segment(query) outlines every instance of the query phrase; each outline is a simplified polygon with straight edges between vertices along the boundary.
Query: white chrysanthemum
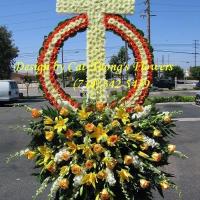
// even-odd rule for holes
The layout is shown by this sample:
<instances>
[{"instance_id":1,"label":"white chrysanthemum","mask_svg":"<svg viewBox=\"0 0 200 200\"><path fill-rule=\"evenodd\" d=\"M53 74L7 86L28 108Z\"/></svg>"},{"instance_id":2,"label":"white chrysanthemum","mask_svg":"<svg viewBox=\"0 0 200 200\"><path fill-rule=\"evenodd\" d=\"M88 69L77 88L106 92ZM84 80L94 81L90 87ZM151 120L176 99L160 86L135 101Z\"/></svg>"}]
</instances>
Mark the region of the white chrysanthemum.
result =
<instances>
[{"instance_id":1,"label":"white chrysanthemum","mask_svg":"<svg viewBox=\"0 0 200 200\"><path fill-rule=\"evenodd\" d=\"M114 176L114 174L110 169L106 168L107 177L106 180L109 184L110 186L114 186L116 182L116 180Z\"/></svg>"},{"instance_id":2,"label":"white chrysanthemum","mask_svg":"<svg viewBox=\"0 0 200 200\"><path fill-rule=\"evenodd\" d=\"M145 117L150 113L152 106L150 105L146 106L145 106L143 111L141 112L136 113L132 115L132 119L138 118L139 119L143 117Z\"/></svg>"},{"instance_id":3,"label":"white chrysanthemum","mask_svg":"<svg viewBox=\"0 0 200 200\"><path fill-rule=\"evenodd\" d=\"M151 146L153 148L157 146L159 146L159 144L153 139L146 136L145 135L143 141L149 145L147 146Z\"/></svg>"},{"instance_id":4,"label":"white chrysanthemum","mask_svg":"<svg viewBox=\"0 0 200 200\"><path fill-rule=\"evenodd\" d=\"M59 163L63 160L62 157L64 153L68 153L67 149L62 149L57 153L56 154L54 160L56 163Z\"/></svg>"},{"instance_id":5,"label":"white chrysanthemum","mask_svg":"<svg viewBox=\"0 0 200 200\"><path fill-rule=\"evenodd\" d=\"M73 182L73 186L77 187L80 186L82 181L83 175L77 175L79 176L75 176L73 180L74 184Z\"/></svg>"}]
</instances>

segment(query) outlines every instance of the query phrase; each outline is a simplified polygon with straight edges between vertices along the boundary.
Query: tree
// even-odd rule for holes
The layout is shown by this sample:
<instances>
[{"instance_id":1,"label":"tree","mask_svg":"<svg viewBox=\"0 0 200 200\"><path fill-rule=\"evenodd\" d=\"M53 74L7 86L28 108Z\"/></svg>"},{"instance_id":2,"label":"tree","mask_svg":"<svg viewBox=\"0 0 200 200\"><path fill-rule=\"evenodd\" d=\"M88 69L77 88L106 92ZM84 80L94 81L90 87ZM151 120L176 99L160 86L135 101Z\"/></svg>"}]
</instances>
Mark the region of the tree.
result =
<instances>
[{"instance_id":1,"label":"tree","mask_svg":"<svg viewBox=\"0 0 200 200\"><path fill-rule=\"evenodd\" d=\"M13 42L12 35L12 33L8 31L6 27L4 26L0 26L0 79L9 79L12 71L13 71L13 67L15 60L15 59L18 55L19 50L18 49Z\"/></svg>"},{"instance_id":2,"label":"tree","mask_svg":"<svg viewBox=\"0 0 200 200\"><path fill-rule=\"evenodd\" d=\"M32 79L30 76L26 75L25 77L24 75L23 81L26 87L27 91L27 98L29 95L29 87L33 80Z\"/></svg>"},{"instance_id":3,"label":"tree","mask_svg":"<svg viewBox=\"0 0 200 200\"><path fill-rule=\"evenodd\" d=\"M199 80L200 82L200 66L196 66L198 67L191 67L190 70L191 76L195 79Z\"/></svg>"},{"instance_id":4,"label":"tree","mask_svg":"<svg viewBox=\"0 0 200 200\"><path fill-rule=\"evenodd\" d=\"M117 55L113 55L110 60L109 64L111 65L122 66L121 77L121 82L123 79L123 71L127 63L125 62L127 62L126 55L126 51L125 47L121 47Z\"/></svg>"},{"instance_id":5,"label":"tree","mask_svg":"<svg viewBox=\"0 0 200 200\"><path fill-rule=\"evenodd\" d=\"M169 71L164 71L164 77L166 78L170 78L174 79L176 77L179 79L183 79L184 77L184 70L179 66L175 66L174 65L173 70Z\"/></svg>"}]
</instances>

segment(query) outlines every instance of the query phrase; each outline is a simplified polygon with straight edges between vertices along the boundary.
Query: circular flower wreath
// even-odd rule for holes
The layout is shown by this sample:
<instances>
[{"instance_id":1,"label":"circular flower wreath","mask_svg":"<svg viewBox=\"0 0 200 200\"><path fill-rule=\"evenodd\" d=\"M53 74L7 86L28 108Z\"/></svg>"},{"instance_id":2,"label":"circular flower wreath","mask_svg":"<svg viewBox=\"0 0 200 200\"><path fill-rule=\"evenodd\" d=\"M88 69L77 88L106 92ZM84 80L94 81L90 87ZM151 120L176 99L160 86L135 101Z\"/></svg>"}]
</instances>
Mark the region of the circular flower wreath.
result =
<instances>
[{"instance_id":1,"label":"circular flower wreath","mask_svg":"<svg viewBox=\"0 0 200 200\"><path fill-rule=\"evenodd\" d=\"M62 108L58 110L51 108L40 110L28 108L32 113L33 120L27 130L32 137L30 144L27 149L16 155L25 155L29 160L35 159L35 168L41 169L37 175L41 183L41 187L37 190L35 198L44 191L48 184L52 183L49 199L61 200L119 200L124 199L131 200L152 199L152 189L156 189L163 195L162 190L168 189L169 187L176 188L175 184L170 179L171 175L163 171L160 167L168 164L168 158L172 155L184 156L176 150L176 146L168 142L168 138L175 134L171 128L174 126L170 113L159 113L150 105L144 107L140 105L136 105L133 109L129 110L124 106L120 105L114 107L103 103L96 103L96 105L82 105L82 108L75 112L69 108Z\"/></svg>"},{"instance_id":2,"label":"circular flower wreath","mask_svg":"<svg viewBox=\"0 0 200 200\"><path fill-rule=\"evenodd\" d=\"M75 111L76 111L80 104L74 100L70 98L70 95L66 94L57 81L55 75L55 64L59 50L63 43L70 37L74 36L77 32L85 30L88 26L88 18L86 14L82 14L67 20L66 20L58 25L58 26L47 38L44 42L43 48L40 50L40 54L38 60L38 66L49 65L49 70L39 70L39 79L46 98L50 101L52 105L59 109L62 107L68 106ZM131 107L137 104L143 104L144 101L149 92L148 86L149 87L152 80L152 68L150 67L146 70L142 70L142 64L146 64L149 67L152 63L152 54L147 41L137 29L131 24L118 15L106 14L104 18L104 25L106 29L112 31L118 35L127 42L129 46L132 50L136 60L138 63L136 78L136 85L131 88L128 92L127 96L123 99L127 107Z\"/></svg>"}]
</instances>

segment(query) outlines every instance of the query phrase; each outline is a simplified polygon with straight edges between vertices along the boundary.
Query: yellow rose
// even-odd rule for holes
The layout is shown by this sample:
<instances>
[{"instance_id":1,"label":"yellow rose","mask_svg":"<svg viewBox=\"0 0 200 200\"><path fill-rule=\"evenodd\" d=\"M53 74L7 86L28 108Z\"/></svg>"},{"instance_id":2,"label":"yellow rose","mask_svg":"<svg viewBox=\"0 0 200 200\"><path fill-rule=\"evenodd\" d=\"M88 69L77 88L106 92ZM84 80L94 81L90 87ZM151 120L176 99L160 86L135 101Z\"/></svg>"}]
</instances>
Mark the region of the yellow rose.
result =
<instances>
[{"instance_id":1,"label":"yellow rose","mask_svg":"<svg viewBox=\"0 0 200 200\"><path fill-rule=\"evenodd\" d=\"M165 181L160 182L160 185L162 189L166 190L170 187L169 183L165 180Z\"/></svg>"},{"instance_id":2,"label":"yellow rose","mask_svg":"<svg viewBox=\"0 0 200 200\"><path fill-rule=\"evenodd\" d=\"M157 129L156 128L153 132L153 136L156 137L160 137L161 135L161 131Z\"/></svg>"},{"instance_id":3,"label":"yellow rose","mask_svg":"<svg viewBox=\"0 0 200 200\"><path fill-rule=\"evenodd\" d=\"M115 120L111 123L112 127L118 127L120 125L119 121Z\"/></svg>"},{"instance_id":4,"label":"yellow rose","mask_svg":"<svg viewBox=\"0 0 200 200\"><path fill-rule=\"evenodd\" d=\"M105 170L101 170L103 171L99 171L97 175L97 179L98 178L102 180L105 180L107 177L107 172L106 174Z\"/></svg>"},{"instance_id":5,"label":"yellow rose","mask_svg":"<svg viewBox=\"0 0 200 200\"><path fill-rule=\"evenodd\" d=\"M172 121L171 116L167 114L167 116L166 114L163 118L163 121L168 124L169 123Z\"/></svg>"},{"instance_id":6,"label":"yellow rose","mask_svg":"<svg viewBox=\"0 0 200 200\"><path fill-rule=\"evenodd\" d=\"M149 147L148 144L144 143L140 145L141 150L146 151L144 150L148 150Z\"/></svg>"},{"instance_id":7,"label":"yellow rose","mask_svg":"<svg viewBox=\"0 0 200 200\"><path fill-rule=\"evenodd\" d=\"M140 184L141 188L145 189L148 188L149 188L150 184L150 182L144 179L140 179Z\"/></svg>"},{"instance_id":8,"label":"yellow rose","mask_svg":"<svg viewBox=\"0 0 200 200\"><path fill-rule=\"evenodd\" d=\"M133 159L132 156L126 155L124 158L124 164L127 165L131 165L133 163Z\"/></svg>"},{"instance_id":9,"label":"yellow rose","mask_svg":"<svg viewBox=\"0 0 200 200\"><path fill-rule=\"evenodd\" d=\"M95 127L95 125L91 123L89 123L85 125L85 130L90 133L92 133L94 131Z\"/></svg>"},{"instance_id":10,"label":"yellow rose","mask_svg":"<svg viewBox=\"0 0 200 200\"><path fill-rule=\"evenodd\" d=\"M27 159L31 160L35 158L36 154L36 152L32 151L28 150L30 151L25 152L25 157L26 155Z\"/></svg>"},{"instance_id":11,"label":"yellow rose","mask_svg":"<svg viewBox=\"0 0 200 200\"><path fill-rule=\"evenodd\" d=\"M94 167L94 162L91 160L87 160L85 164L86 169L90 169Z\"/></svg>"},{"instance_id":12,"label":"yellow rose","mask_svg":"<svg viewBox=\"0 0 200 200\"><path fill-rule=\"evenodd\" d=\"M63 107L62 109L61 107L60 114L61 116L66 117L69 113L68 109L67 109Z\"/></svg>"},{"instance_id":13,"label":"yellow rose","mask_svg":"<svg viewBox=\"0 0 200 200\"><path fill-rule=\"evenodd\" d=\"M157 162L159 162L161 160L162 156L162 154L160 153L154 152L152 155L153 160Z\"/></svg>"},{"instance_id":14,"label":"yellow rose","mask_svg":"<svg viewBox=\"0 0 200 200\"><path fill-rule=\"evenodd\" d=\"M174 152L176 149L176 145L170 144L168 146L168 151L170 154L174 153Z\"/></svg>"},{"instance_id":15,"label":"yellow rose","mask_svg":"<svg viewBox=\"0 0 200 200\"><path fill-rule=\"evenodd\" d=\"M103 151L103 147L99 144L95 144L93 147L93 151L98 154L102 153Z\"/></svg>"},{"instance_id":16,"label":"yellow rose","mask_svg":"<svg viewBox=\"0 0 200 200\"><path fill-rule=\"evenodd\" d=\"M139 112L143 112L143 110L144 110L142 106L138 104L138 106L137 104L134 108L134 110L137 114Z\"/></svg>"},{"instance_id":17,"label":"yellow rose","mask_svg":"<svg viewBox=\"0 0 200 200\"><path fill-rule=\"evenodd\" d=\"M97 111L102 112L103 111L105 107L105 103L101 102L97 102L96 105L96 107Z\"/></svg>"},{"instance_id":18,"label":"yellow rose","mask_svg":"<svg viewBox=\"0 0 200 200\"><path fill-rule=\"evenodd\" d=\"M109 200L110 198L110 196L107 190L105 189L104 188L100 194L100 199L103 200Z\"/></svg>"},{"instance_id":19,"label":"yellow rose","mask_svg":"<svg viewBox=\"0 0 200 200\"><path fill-rule=\"evenodd\" d=\"M45 133L45 137L47 141L51 142L53 140L54 136L54 132L52 131L46 131Z\"/></svg>"}]
</instances>

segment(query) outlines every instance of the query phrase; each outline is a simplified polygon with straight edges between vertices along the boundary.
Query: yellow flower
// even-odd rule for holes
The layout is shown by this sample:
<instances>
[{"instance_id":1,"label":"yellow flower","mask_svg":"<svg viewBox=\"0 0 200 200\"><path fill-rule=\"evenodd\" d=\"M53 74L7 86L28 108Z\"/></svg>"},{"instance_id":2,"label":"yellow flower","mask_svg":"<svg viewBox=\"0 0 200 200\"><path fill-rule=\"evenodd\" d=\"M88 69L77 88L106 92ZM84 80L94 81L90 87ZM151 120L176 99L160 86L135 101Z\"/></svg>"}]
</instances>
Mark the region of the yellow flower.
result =
<instances>
[{"instance_id":1,"label":"yellow flower","mask_svg":"<svg viewBox=\"0 0 200 200\"><path fill-rule=\"evenodd\" d=\"M54 132L52 131L46 131L45 133L45 137L47 141L51 142L53 140L54 136Z\"/></svg>"},{"instance_id":2,"label":"yellow flower","mask_svg":"<svg viewBox=\"0 0 200 200\"><path fill-rule=\"evenodd\" d=\"M53 125L54 123L54 122L50 117L46 116L45 115L44 124L45 125Z\"/></svg>"},{"instance_id":3,"label":"yellow flower","mask_svg":"<svg viewBox=\"0 0 200 200\"><path fill-rule=\"evenodd\" d=\"M147 151L149 147L147 143L144 143L140 145L141 150L145 151L146 149Z\"/></svg>"},{"instance_id":4,"label":"yellow flower","mask_svg":"<svg viewBox=\"0 0 200 200\"><path fill-rule=\"evenodd\" d=\"M35 158L36 154L36 152L32 151L28 150L30 151L26 151L25 153L25 157L26 155L27 159L31 160Z\"/></svg>"},{"instance_id":5,"label":"yellow flower","mask_svg":"<svg viewBox=\"0 0 200 200\"><path fill-rule=\"evenodd\" d=\"M82 184L91 185L95 188L96 188L97 176L95 173L91 173L84 175L84 176L82 180Z\"/></svg>"},{"instance_id":6,"label":"yellow flower","mask_svg":"<svg viewBox=\"0 0 200 200\"><path fill-rule=\"evenodd\" d=\"M108 136L107 133L109 130L103 128L103 124L101 123L99 123L97 127L95 127L94 131L91 135L92 138L96 138L97 143L101 142L99 141L102 140L107 140Z\"/></svg>"},{"instance_id":7,"label":"yellow flower","mask_svg":"<svg viewBox=\"0 0 200 200\"><path fill-rule=\"evenodd\" d=\"M160 185L162 189L167 190L170 186L168 182L169 181L163 180L165 181L160 182Z\"/></svg>"},{"instance_id":8,"label":"yellow flower","mask_svg":"<svg viewBox=\"0 0 200 200\"><path fill-rule=\"evenodd\" d=\"M106 157L101 161L103 162L107 165L105 166L112 170L114 169L117 164L117 160L111 157Z\"/></svg>"},{"instance_id":9,"label":"yellow flower","mask_svg":"<svg viewBox=\"0 0 200 200\"><path fill-rule=\"evenodd\" d=\"M76 153L76 152L78 149L77 145L73 142L68 142L66 143L71 153L72 154Z\"/></svg>"},{"instance_id":10,"label":"yellow flower","mask_svg":"<svg viewBox=\"0 0 200 200\"><path fill-rule=\"evenodd\" d=\"M69 183L68 179L65 178L65 179L60 180L58 184L60 188L65 190L69 188Z\"/></svg>"},{"instance_id":11,"label":"yellow flower","mask_svg":"<svg viewBox=\"0 0 200 200\"><path fill-rule=\"evenodd\" d=\"M67 166L63 166L62 168L61 166L60 172L60 176L64 176L68 174L69 172L69 167Z\"/></svg>"},{"instance_id":12,"label":"yellow flower","mask_svg":"<svg viewBox=\"0 0 200 200\"><path fill-rule=\"evenodd\" d=\"M149 156L143 152L141 151L139 151L138 154L139 156L145 158L149 158Z\"/></svg>"},{"instance_id":13,"label":"yellow flower","mask_svg":"<svg viewBox=\"0 0 200 200\"><path fill-rule=\"evenodd\" d=\"M82 110L79 110L78 113L80 120L84 120L88 119L89 115L93 112L87 112L85 108L82 108Z\"/></svg>"},{"instance_id":14,"label":"yellow flower","mask_svg":"<svg viewBox=\"0 0 200 200\"><path fill-rule=\"evenodd\" d=\"M153 136L156 137L161 137L162 135L161 136L161 131L157 129L156 128L153 132Z\"/></svg>"},{"instance_id":15,"label":"yellow flower","mask_svg":"<svg viewBox=\"0 0 200 200\"><path fill-rule=\"evenodd\" d=\"M167 114L163 117L163 121L168 124L171 123L172 119L170 115L168 114Z\"/></svg>"},{"instance_id":16,"label":"yellow flower","mask_svg":"<svg viewBox=\"0 0 200 200\"><path fill-rule=\"evenodd\" d=\"M112 135L108 137L107 142L108 146L116 146L114 145L118 142L119 138L117 135Z\"/></svg>"},{"instance_id":17,"label":"yellow flower","mask_svg":"<svg viewBox=\"0 0 200 200\"><path fill-rule=\"evenodd\" d=\"M129 113L126 112L125 108L121 107L120 108L116 108L116 113L114 117L116 119L121 119L124 124L125 124L130 121L129 118Z\"/></svg>"},{"instance_id":18,"label":"yellow flower","mask_svg":"<svg viewBox=\"0 0 200 200\"><path fill-rule=\"evenodd\" d=\"M168 146L168 151L170 154L174 153L174 152L176 149L176 145L170 144Z\"/></svg>"},{"instance_id":19,"label":"yellow flower","mask_svg":"<svg viewBox=\"0 0 200 200\"><path fill-rule=\"evenodd\" d=\"M127 135L130 140L139 141L141 141L142 142L144 138L145 137L141 134L143 133L138 133L136 134L129 134Z\"/></svg>"},{"instance_id":20,"label":"yellow flower","mask_svg":"<svg viewBox=\"0 0 200 200\"><path fill-rule=\"evenodd\" d=\"M63 107L62 109L61 107L60 114L61 116L65 117L69 114L69 110Z\"/></svg>"},{"instance_id":21,"label":"yellow flower","mask_svg":"<svg viewBox=\"0 0 200 200\"><path fill-rule=\"evenodd\" d=\"M40 163L46 165L48 161L52 156L52 150L49 148L45 146L42 146L38 147L38 149L39 153L40 152L44 159L42 163Z\"/></svg>"},{"instance_id":22,"label":"yellow flower","mask_svg":"<svg viewBox=\"0 0 200 200\"><path fill-rule=\"evenodd\" d=\"M67 128L66 124L68 120L68 118L64 119L60 116L55 118L55 123L56 123L54 127L54 129L57 129L57 132L60 133L61 133L62 130L66 130Z\"/></svg>"},{"instance_id":23,"label":"yellow flower","mask_svg":"<svg viewBox=\"0 0 200 200\"><path fill-rule=\"evenodd\" d=\"M116 127L120 126L120 125L119 121L115 120L111 123L112 127Z\"/></svg>"},{"instance_id":24,"label":"yellow flower","mask_svg":"<svg viewBox=\"0 0 200 200\"><path fill-rule=\"evenodd\" d=\"M126 180L128 182L129 182L131 177L133 180L133 177L127 170L123 169L120 170L122 171L118 171L118 173L120 178L120 182L122 183Z\"/></svg>"},{"instance_id":25,"label":"yellow flower","mask_svg":"<svg viewBox=\"0 0 200 200\"><path fill-rule=\"evenodd\" d=\"M83 145L79 145L78 148L81 149L83 154L88 158L92 156L93 155L93 151L92 151L91 147L85 144L81 144Z\"/></svg>"}]
</instances>

